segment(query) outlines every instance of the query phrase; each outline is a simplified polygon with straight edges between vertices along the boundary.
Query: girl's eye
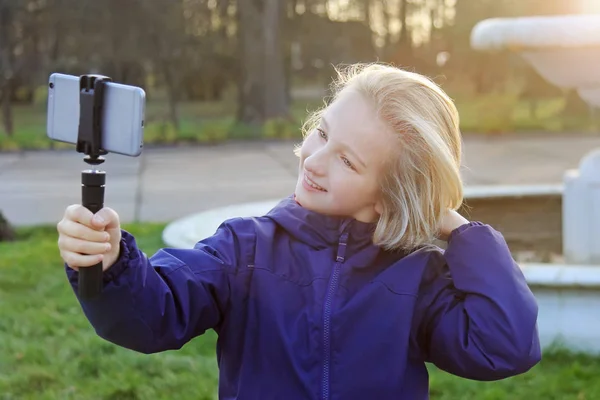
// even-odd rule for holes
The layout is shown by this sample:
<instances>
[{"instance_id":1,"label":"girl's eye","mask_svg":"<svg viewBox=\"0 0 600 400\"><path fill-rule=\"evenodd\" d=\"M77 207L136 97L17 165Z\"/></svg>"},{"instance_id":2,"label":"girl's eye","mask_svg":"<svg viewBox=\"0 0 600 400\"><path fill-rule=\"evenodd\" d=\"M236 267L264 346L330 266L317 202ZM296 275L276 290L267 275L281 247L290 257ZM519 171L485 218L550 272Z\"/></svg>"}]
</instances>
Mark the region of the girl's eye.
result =
<instances>
[{"instance_id":1,"label":"girl's eye","mask_svg":"<svg viewBox=\"0 0 600 400\"><path fill-rule=\"evenodd\" d=\"M347 158L343 157L342 156L342 160L346 166L352 169L354 169L353 165Z\"/></svg>"},{"instance_id":2,"label":"girl's eye","mask_svg":"<svg viewBox=\"0 0 600 400\"><path fill-rule=\"evenodd\" d=\"M328 138L326 133L321 129L317 128L317 129L319 136L325 140L327 140L327 138Z\"/></svg>"}]
</instances>

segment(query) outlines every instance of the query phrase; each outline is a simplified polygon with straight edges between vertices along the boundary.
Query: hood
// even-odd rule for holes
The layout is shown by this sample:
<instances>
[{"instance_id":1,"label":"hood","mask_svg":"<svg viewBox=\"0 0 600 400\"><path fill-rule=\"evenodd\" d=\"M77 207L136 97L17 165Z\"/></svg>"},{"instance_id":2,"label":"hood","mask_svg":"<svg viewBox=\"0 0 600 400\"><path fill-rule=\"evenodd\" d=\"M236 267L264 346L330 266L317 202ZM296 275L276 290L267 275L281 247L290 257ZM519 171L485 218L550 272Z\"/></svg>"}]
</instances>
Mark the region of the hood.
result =
<instances>
[{"instance_id":1,"label":"hood","mask_svg":"<svg viewBox=\"0 0 600 400\"><path fill-rule=\"evenodd\" d=\"M292 237L314 248L323 248L338 244L343 233L348 234L348 243L351 247L372 245L372 239L377 223L365 223L352 218L329 216L306 209L295 201L295 196L291 195L278 203L266 216L274 221Z\"/></svg>"}]
</instances>

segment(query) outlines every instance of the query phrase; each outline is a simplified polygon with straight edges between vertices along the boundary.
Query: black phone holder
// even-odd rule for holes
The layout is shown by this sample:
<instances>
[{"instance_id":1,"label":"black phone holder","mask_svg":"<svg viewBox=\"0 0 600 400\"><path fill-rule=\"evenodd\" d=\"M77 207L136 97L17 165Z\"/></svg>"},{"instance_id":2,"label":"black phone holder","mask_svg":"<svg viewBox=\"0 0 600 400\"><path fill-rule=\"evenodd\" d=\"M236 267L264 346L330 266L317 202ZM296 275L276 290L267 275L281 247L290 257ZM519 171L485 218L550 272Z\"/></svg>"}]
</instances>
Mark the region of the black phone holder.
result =
<instances>
[{"instance_id":1,"label":"black phone holder","mask_svg":"<svg viewBox=\"0 0 600 400\"><path fill-rule=\"evenodd\" d=\"M106 76L90 74L80 76L80 111L78 137L76 148L77 152L86 154L84 160L91 168L82 171L81 179L82 187L82 205L88 209L94 214L104 207L104 192L106 180L106 173L95 168L106 160L102 157L108 153L102 147L103 120L105 84L113 80ZM78 288L79 296L84 299L93 299L101 293L103 286L103 277L102 262L93 266L80 268L78 276Z\"/></svg>"}]
</instances>

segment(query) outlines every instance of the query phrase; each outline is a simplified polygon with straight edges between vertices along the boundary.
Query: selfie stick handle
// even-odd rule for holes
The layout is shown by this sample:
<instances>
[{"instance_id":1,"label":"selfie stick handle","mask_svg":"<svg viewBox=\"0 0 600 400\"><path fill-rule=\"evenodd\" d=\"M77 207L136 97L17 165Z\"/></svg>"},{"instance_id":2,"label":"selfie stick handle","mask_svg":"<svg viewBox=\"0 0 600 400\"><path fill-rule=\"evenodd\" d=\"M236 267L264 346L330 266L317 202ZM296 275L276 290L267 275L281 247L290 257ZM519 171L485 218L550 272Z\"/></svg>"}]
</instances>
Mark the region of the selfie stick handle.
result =
<instances>
[{"instance_id":1,"label":"selfie stick handle","mask_svg":"<svg viewBox=\"0 0 600 400\"><path fill-rule=\"evenodd\" d=\"M82 205L94 214L104 207L104 197L106 178L106 173L95 168L106 160L101 156L108 153L102 149L102 120L104 104L104 84L113 80L103 75L82 75L80 79L80 113L78 139L76 147L78 152L86 154L84 160L91 168L82 171L81 177L82 191ZM103 280L102 261L93 266L79 268L78 279L78 292L80 297L87 300L95 298L102 292Z\"/></svg>"}]
</instances>

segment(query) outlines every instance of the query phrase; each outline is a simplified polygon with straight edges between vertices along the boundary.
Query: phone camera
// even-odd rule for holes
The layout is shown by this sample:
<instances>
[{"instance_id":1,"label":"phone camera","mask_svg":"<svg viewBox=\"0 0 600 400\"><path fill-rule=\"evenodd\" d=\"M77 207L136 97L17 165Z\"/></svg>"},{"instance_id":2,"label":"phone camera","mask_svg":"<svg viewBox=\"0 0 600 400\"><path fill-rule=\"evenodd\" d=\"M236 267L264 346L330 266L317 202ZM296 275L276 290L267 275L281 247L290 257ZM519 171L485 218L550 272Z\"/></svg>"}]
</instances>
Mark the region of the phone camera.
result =
<instances>
[{"instance_id":1,"label":"phone camera","mask_svg":"<svg viewBox=\"0 0 600 400\"><path fill-rule=\"evenodd\" d=\"M54 88L54 84L53 83L49 83L49 88L52 89Z\"/></svg>"}]
</instances>

